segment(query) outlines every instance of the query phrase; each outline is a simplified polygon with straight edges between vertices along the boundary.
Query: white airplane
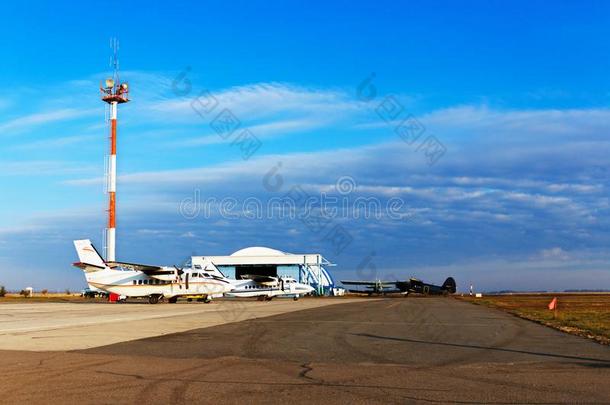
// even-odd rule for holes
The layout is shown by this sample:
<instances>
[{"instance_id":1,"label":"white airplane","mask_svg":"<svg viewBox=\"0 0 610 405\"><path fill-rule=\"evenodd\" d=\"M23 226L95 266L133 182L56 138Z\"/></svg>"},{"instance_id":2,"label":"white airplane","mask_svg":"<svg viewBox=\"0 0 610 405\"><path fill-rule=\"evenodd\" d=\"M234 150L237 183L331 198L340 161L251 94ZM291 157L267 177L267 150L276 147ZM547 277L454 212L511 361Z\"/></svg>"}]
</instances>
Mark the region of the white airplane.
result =
<instances>
[{"instance_id":1,"label":"white airplane","mask_svg":"<svg viewBox=\"0 0 610 405\"><path fill-rule=\"evenodd\" d=\"M292 297L295 301L302 295L310 294L315 289L307 284L298 283L296 280L290 277L282 277L260 276L253 275L251 276L243 276L243 280L230 280L235 288L229 292L225 293L225 296L232 297L257 297L261 300L270 300L277 296L284 297Z\"/></svg>"},{"instance_id":2,"label":"white airplane","mask_svg":"<svg viewBox=\"0 0 610 405\"><path fill-rule=\"evenodd\" d=\"M83 269L88 285L124 297L148 297L150 304L155 304L161 299L166 299L171 303L175 303L179 297L203 297L205 302L210 302L213 296L220 295L233 289L231 281L225 278L212 262L206 261L201 269L180 269L176 267L146 265L118 262L105 262L92 244L90 240L75 240L74 244L80 261L73 265Z\"/></svg>"}]
</instances>

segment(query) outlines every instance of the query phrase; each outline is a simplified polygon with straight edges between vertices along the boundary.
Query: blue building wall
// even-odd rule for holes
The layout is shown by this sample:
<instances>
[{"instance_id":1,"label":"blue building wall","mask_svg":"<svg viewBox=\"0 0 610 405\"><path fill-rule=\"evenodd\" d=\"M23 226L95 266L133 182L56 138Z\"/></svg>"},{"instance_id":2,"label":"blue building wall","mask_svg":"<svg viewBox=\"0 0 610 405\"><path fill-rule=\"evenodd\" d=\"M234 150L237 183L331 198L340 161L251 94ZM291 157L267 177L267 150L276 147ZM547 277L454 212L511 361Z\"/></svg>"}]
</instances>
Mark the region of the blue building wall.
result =
<instances>
[{"instance_id":1,"label":"blue building wall","mask_svg":"<svg viewBox=\"0 0 610 405\"><path fill-rule=\"evenodd\" d=\"M300 265L287 265L285 266L277 266L277 272L278 276L287 276L292 277L296 280L300 282ZM227 278L234 279L236 273L235 266L218 266L218 268Z\"/></svg>"},{"instance_id":2,"label":"blue building wall","mask_svg":"<svg viewBox=\"0 0 610 405\"><path fill-rule=\"evenodd\" d=\"M288 276L294 278L298 282L302 281L300 279L300 266L298 265L287 265L283 266L278 266L277 268L277 272L278 276Z\"/></svg>"},{"instance_id":3,"label":"blue building wall","mask_svg":"<svg viewBox=\"0 0 610 405\"><path fill-rule=\"evenodd\" d=\"M220 271L224 274L224 276L230 279L235 279L235 266L217 266Z\"/></svg>"}]
</instances>

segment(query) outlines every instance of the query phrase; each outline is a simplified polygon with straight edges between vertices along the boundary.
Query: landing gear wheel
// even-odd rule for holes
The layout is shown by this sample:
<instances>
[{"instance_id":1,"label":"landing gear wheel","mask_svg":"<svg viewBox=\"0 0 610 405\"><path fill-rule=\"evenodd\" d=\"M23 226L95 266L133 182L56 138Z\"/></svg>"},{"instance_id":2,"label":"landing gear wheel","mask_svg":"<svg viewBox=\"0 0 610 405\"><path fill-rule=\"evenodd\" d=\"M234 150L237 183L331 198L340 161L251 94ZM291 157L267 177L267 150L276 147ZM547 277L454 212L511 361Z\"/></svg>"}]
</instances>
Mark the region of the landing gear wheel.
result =
<instances>
[{"instance_id":1,"label":"landing gear wheel","mask_svg":"<svg viewBox=\"0 0 610 405\"><path fill-rule=\"evenodd\" d=\"M178 297L171 297L168 299L168 303L169 303L173 304L177 302Z\"/></svg>"},{"instance_id":2,"label":"landing gear wheel","mask_svg":"<svg viewBox=\"0 0 610 405\"><path fill-rule=\"evenodd\" d=\"M203 302L207 304L211 303L212 301L212 299L207 296L205 298L204 296Z\"/></svg>"},{"instance_id":3,"label":"landing gear wheel","mask_svg":"<svg viewBox=\"0 0 610 405\"><path fill-rule=\"evenodd\" d=\"M293 299L294 301L298 301L299 297L297 296L296 295Z\"/></svg>"},{"instance_id":4,"label":"landing gear wheel","mask_svg":"<svg viewBox=\"0 0 610 405\"><path fill-rule=\"evenodd\" d=\"M148 300L150 304L157 304L159 302L160 296L156 294L154 294L149 296L149 300Z\"/></svg>"}]
</instances>

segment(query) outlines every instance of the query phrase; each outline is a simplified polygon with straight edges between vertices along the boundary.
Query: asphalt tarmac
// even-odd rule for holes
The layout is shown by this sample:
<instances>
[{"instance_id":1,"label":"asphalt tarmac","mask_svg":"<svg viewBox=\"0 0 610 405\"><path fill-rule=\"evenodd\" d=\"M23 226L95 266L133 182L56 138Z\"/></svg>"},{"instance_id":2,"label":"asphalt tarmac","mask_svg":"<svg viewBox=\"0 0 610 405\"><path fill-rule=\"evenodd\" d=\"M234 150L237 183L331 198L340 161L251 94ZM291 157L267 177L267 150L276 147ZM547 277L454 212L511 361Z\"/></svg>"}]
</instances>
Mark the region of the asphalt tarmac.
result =
<instances>
[{"instance_id":1,"label":"asphalt tarmac","mask_svg":"<svg viewBox=\"0 0 610 405\"><path fill-rule=\"evenodd\" d=\"M277 299L270 302L259 303L248 300L219 300L210 305L184 301L178 304L152 305L133 300L125 304L112 304L103 302L85 301L67 303L47 302L36 302L6 303L0 304L0 350L57 351L84 349L167 334L208 327L306 309L335 304L346 300L308 299L295 302L290 299Z\"/></svg>"},{"instance_id":2,"label":"asphalt tarmac","mask_svg":"<svg viewBox=\"0 0 610 405\"><path fill-rule=\"evenodd\" d=\"M0 402L65 403L87 402L102 403L363 403L545 403L610 403L610 347L535 324L495 310L447 298L416 298L411 297L350 302L125 342L83 350L50 352L0 351Z\"/></svg>"}]
</instances>

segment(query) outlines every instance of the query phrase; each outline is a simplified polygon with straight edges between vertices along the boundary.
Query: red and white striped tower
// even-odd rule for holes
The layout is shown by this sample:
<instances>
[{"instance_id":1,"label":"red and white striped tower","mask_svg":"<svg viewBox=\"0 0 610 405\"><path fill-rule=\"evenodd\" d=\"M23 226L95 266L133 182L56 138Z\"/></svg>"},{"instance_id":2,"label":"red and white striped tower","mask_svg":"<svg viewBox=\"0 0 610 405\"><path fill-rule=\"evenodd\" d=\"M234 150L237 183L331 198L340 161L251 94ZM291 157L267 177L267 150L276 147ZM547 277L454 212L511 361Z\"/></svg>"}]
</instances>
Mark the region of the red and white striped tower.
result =
<instances>
[{"instance_id":1,"label":"red and white striped tower","mask_svg":"<svg viewBox=\"0 0 610 405\"><path fill-rule=\"evenodd\" d=\"M105 86L100 86L103 101L109 104L110 108L110 147L108 159L107 186L107 190L109 198L108 213L108 223L106 231L106 261L112 262L116 260L116 205L117 153L117 115L118 105L129 101L128 96L129 87L127 83L121 83L118 74L118 63L117 54L118 44L116 41L112 43L114 50L114 55L113 59L114 71L113 77L105 80Z\"/></svg>"}]
</instances>

